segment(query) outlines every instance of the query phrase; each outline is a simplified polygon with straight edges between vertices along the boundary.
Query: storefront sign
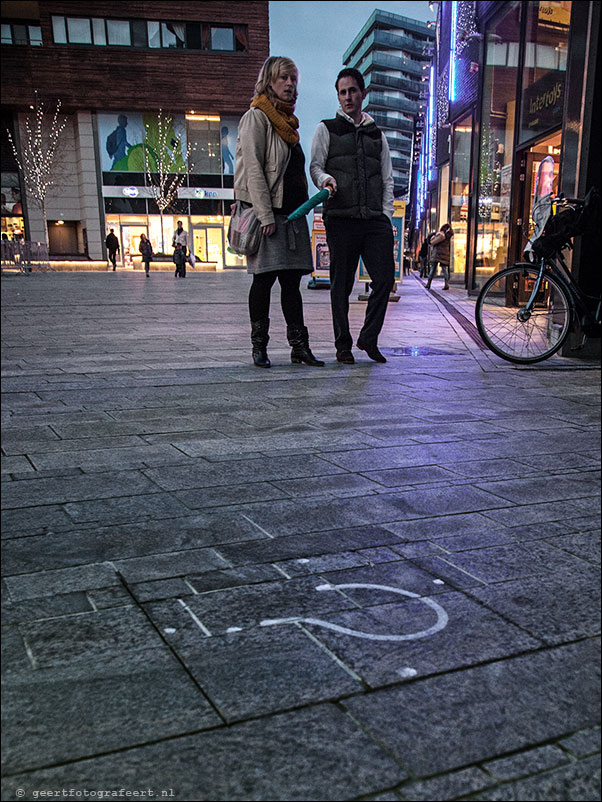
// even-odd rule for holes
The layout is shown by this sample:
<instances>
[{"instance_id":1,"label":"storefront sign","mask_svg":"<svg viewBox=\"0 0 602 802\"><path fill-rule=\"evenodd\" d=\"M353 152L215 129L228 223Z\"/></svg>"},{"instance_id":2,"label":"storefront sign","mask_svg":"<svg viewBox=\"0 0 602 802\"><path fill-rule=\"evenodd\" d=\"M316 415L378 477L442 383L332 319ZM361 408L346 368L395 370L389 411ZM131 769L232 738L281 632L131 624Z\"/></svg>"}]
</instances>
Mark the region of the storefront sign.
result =
<instances>
[{"instance_id":1,"label":"storefront sign","mask_svg":"<svg viewBox=\"0 0 602 802\"><path fill-rule=\"evenodd\" d=\"M138 197L139 191L137 187L134 186L122 187L122 194L127 197L133 198Z\"/></svg>"},{"instance_id":2,"label":"storefront sign","mask_svg":"<svg viewBox=\"0 0 602 802\"><path fill-rule=\"evenodd\" d=\"M523 106L523 130L528 130L534 133L546 130L559 124L562 118L564 100L565 72L558 70L551 70L531 86L527 87L524 93Z\"/></svg>"},{"instance_id":3,"label":"storefront sign","mask_svg":"<svg viewBox=\"0 0 602 802\"><path fill-rule=\"evenodd\" d=\"M571 4L569 1L540 0L539 5L539 20L553 24L566 26L570 26Z\"/></svg>"}]
</instances>

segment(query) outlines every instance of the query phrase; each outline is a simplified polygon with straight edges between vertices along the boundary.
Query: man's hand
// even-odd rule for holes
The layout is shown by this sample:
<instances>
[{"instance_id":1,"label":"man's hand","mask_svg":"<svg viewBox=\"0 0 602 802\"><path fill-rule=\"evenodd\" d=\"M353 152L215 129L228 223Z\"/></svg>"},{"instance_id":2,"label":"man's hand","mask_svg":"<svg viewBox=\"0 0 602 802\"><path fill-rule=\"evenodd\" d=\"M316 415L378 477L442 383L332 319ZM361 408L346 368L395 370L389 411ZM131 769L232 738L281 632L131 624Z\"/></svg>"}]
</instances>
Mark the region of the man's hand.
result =
<instances>
[{"instance_id":1,"label":"man's hand","mask_svg":"<svg viewBox=\"0 0 602 802\"><path fill-rule=\"evenodd\" d=\"M276 225L274 224L269 224L271 225L263 226L262 229L262 235L265 236L271 236L275 233L276 229Z\"/></svg>"},{"instance_id":2,"label":"man's hand","mask_svg":"<svg viewBox=\"0 0 602 802\"><path fill-rule=\"evenodd\" d=\"M337 184L335 178L330 177L323 181L321 188L323 189L327 187L331 188L331 192L334 196L337 190Z\"/></svg>"}]
</instances>

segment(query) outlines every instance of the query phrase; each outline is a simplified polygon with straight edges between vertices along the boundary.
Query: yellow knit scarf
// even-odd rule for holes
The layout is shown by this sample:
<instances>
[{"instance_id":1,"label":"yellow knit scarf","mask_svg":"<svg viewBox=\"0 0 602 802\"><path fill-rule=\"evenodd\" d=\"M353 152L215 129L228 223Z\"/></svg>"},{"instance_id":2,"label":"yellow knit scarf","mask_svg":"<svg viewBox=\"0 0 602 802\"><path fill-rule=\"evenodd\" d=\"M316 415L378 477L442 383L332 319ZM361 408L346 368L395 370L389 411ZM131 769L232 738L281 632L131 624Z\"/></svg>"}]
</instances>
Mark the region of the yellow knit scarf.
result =
<instances>
[{"instance_id":1,"label":"yellow knit scarf","mask_svg":"<svg viewBox=\"0 0 602 802\"><path fill-rule=\"evenodd\" d=\"M275 130L286 143L290 145L296 145L299 141L299 134L297 130L299 126L299 121L293 113L294 109L294 103L285 103L281 101L271 102L265 94L255 95L251 103L251 107L256 107L266 114L272 125Z\"/></svg>"}]
</instances>

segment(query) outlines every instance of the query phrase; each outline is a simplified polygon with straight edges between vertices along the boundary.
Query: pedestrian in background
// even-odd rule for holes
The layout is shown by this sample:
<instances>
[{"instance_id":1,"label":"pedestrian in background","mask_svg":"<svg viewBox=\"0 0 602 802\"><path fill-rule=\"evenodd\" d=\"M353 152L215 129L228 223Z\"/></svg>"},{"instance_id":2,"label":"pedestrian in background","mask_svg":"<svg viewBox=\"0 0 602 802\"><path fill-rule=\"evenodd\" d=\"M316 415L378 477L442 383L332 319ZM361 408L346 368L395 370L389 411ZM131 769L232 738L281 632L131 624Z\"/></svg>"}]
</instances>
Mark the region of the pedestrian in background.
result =
<instances>
[{"instance_id":1,"label":"pedestrian in background","mask_svg":"<svg viewBox=\"0 0 602 802\"><path fill-rule=\"evenodd\" d=\"M386 137L376 125L372 117L361 110L366 94L364 79L358 69L346 68L338 74L335 85L340 106L334 119L323 120L317 127L312 144L310 172L313 181L320 189L329 186L333 194L324 204L324 219L330 256L331 303L337 361L351 365L355 361L351 350L353 342L349 327L349 300L355 281L360 256L372 281L364 324L355 345L375 361L383 363L387 361L378 348L377 341L382 328L395 276L393 229L393 181L391 157Z\"/></svg>"},{"instance_id":2,"label":"pedestrian in background","mask_svg":"<svg viewBox=\"0 0 602 802\"><path fill-rule=\"evenodd\" d=\"M189 246L189 242L188 233L183 227L182 220L177 221L177 226L176 230L173 235L172 240L172 248L179 244L183 248L184 256L186 257L188 253Z\"/></svg>"},{"instance_id":3,"label":"pedestrian in background","mask_svg":"<svg viewBox=\"0 0 602 802\"><path fill-rule=\"evenodd\" d=\"M270 321L269 316L271 290L276 281L280 283L282 311L287 325L287 338L291 349L291 362L321 367L325 363L317 359L310 350L308 330L305 326L300 283L303 275L312 274L313 266L308 226L305 217L287 224L287 216L308 199L308 187L305 172L305 159L299 140L299 123L294 113L297 96L298 70L293 61L283 57L270 57L264 63L259 74L250 108L240 120L236 152L234 185L236 201L251 205L262 227L262 237L259 249L255 255L247 257L247 268L253 279L249 295L249 306L253 362L256 367L269 368L271 364L267 354Z\"/></svg>"},{"instance_id":4,"label":"pedestrian in background","mask_svg":"<svg viewBox=\"0 0 602 802\"><path fill-rule=\"evenodd\" d=\"M175 247L173 256L173 260L176 266L175 277L186 277L186 257L184 247L178 243Z\"/></svg>"},{"instance_id":5,"label":"pedestrian in background","mask_svg":"<svg viewBox=\"0 0 602 802\"><path fill-rule=\"evenodd\" d=\"M113 266L113 271L117 270L116 269L116 259L117 255L120 251L120 246L119 241L117 237L114 233L114 229L112 227L109 233L106 238L106 242L105 243L107 248L109 259Z\"/></svg>"},{"instance_id":6,"label":"pedestrian in background","mask_svg":"<svg viewBox=\"0 0 602 802\"><path fill-rule=\"evenodd\" d=\"M148 279L150 272L150 261L152 261L154 255L151 243L150 241L144 233L142 233L140 239L139 250L142 256L142 260L144 264L146 276Z\"/></svg>"},{"instance_id":7,"label":"pedestrian in background","mask_svg":"<svg viewBox=\"0 0 602 802\"><path fill-rule=\"evenodd\" d=\"M431 239L429 248L430 270L426 288L430 289L432 281L435 276L437 269L437 265L441 266L444 279L444 290L449 290L450 243L454 233L450 224L446 223L441 228Z\"/></svg>"},{"instance_id":8,"label":"pedestrian in background","mask_svg":"<svg viewBox=\"0 0 602 802\"><path fill-rule=\"evenodd\" d=\"M425 237L418 254L420 269L420 278L427 278L430 272L429 251L430 240L434 237L434 233L430 233Z\"/></svg>"}]
</instances>

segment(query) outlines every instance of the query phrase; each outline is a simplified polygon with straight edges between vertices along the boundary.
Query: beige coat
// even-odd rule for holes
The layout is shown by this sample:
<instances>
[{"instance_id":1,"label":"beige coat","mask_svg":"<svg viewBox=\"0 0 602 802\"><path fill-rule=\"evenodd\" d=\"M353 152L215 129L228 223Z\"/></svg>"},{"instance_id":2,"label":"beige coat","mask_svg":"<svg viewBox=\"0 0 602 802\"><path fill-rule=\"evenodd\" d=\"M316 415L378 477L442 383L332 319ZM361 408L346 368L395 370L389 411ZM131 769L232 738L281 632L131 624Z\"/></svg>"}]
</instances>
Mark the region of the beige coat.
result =
<instances>
[{"instance_id":1,"label":"beige coat","mask_svg":"<svg viewBox=\"0 0 602 802\"><path fill-rule=\"evenodd\" d=\"M283 177L290 158L290 148L276 132L268 118L260 109L254 107L248 110L240 121L236 151L234 185L235 196L237 200L252 204L254 211L263 227L275 223L273 209L282 207L284 187Z\"/></svg>"}]
</instances>

